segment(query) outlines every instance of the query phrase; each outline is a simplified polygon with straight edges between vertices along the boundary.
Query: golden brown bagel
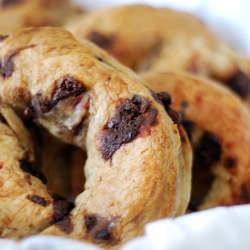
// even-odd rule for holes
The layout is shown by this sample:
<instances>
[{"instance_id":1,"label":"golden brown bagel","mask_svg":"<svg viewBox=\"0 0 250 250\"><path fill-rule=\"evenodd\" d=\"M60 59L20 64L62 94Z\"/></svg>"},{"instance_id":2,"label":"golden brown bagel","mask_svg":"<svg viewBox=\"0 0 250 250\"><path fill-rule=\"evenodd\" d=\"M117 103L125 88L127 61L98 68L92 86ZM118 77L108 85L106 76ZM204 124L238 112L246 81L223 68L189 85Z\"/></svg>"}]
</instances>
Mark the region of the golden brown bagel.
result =
<instances>
[{"instance_id":1,"label":"golden brown bagel","mask_svg":"<svg viewBox=\"0 0 250 250\"><path fill-rule=\"evenodd\" d=\"M115 247L142 232L146 222L168 216L174 216L185 212L190 192L190 179L191 151L188 141L180 126L174 123L167 114L162 105L155 101L150 92L133 72L122 66L103 51L86 41L81 44L73 38L71 34L59 28L28 28L20 31L10 36L0 44L1 72L0 97L3 103L8 104L18 112L33 119L62 141L75 145L82 149L87 151L87 160L85 164L85 171L86 179L85 190L77 197L74 208L70 214L61 221L45 230L43 234L59 235L97 243L104 247ZM45 225L51 221L50 214L51 197L46 198L49 205L42 208L46 218L42 220ZM32 215L26 216L20 210L20 214L26 225L35 220ZM24 206L29 201L24 197L18 201ZM11 227L9 236L16 237L15 229ZM5 221L1 220L1 226L5 227ZM22 224L19 220L18 226L22 229ZM6 205L1 200L1 208ZM37 191L46 190L44 186ZM29 234L36 232L36 227L34 231L30 230Z\"/></svg>"},{"instance_id":2,"label":"golden brown bagel","mask_svg":"<svg viewBox=\"0 0 250 250\"><path fill-rule=\"evenodd\" d=\"M143 5L128 5L105 9L91 13L82 18L82 20L68 25L68 29L80 40L87 38L109 52L123 63L137 71L164 71L169 70L186 71L207 76L218 80L233 90L240 96L248 101L250 100L250 60L238 54L214 36L214 34L197 18L188 14L164 8L155 8Z\"/></svg>"},{"instance_id":3,"label":"golden brown bagel","mask_svg":"<svg viewBox=\"0 0 250 250\"><path fill-rule=\"evenodd\" d=\"M156 92L166 91L170 93L173 99L173 107L178 110L183 110L186 120L184 123L190 135L194 153L193 177L193 182L190 209L195 210L224 205L230 205L241 204L250 202L250 156L249 152L250 140L250 118L248 110L238 97L225 88L211 81L186 74L180 73L151 73L144 74L144 78L151 89Z\"/></svg>"},{"instance_id":4,"label":"golden brown bagel","mask_svg":"<svg viewBox=\"0 0 250 250\"><path fill-rule=\"evenodd\" d=\"M80 8L73 5L70 0L0 0L0 35L6 35L11 33L22 27L35 26L40 26L51 25L56 26L61 25L69 18L71 18L83 12Z\"/></svg>"}]
</instances>

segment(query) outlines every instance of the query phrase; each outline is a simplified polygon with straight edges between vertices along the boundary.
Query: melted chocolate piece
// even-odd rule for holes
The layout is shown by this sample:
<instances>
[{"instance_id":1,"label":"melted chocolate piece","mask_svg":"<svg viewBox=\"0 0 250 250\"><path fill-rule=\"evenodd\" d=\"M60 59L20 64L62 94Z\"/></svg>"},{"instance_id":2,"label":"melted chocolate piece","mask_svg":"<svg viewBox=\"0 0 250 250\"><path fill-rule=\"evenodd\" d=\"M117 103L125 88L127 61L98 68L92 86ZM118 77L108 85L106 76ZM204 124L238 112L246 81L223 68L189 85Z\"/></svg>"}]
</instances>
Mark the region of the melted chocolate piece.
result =
<instances>
[{"instance_id":1,"label":"melted chocolate piece","mask_svg":"<svg viewBox=\"0 0 250 250\"><path fill-rule=\"evenodd\" d=\"M98 241L100 240L105 241L113 241L114 239L113 234L112 236L112 231L114 220L108 220L100 216L96 215L88 215L90 216L85 216L84 221L85 219L85 225L87 233L90 234L92 238Z\"/></svg>"},{"instance_id":2,"label":"melted chocolate piece","mask_svg":"<svg viewBox=\"0 0 250 250\"><path fill-rule=\"evenodd\" d=\"M14 71L14 67L13 58L14 57L21 51L27 49L32 48L36 45L29 45L29 46L18 48L13 51L8 55L5 56L0 62L0 74L1 74L3 78L7 78L11 76Z\"/></svg>"},{"instance_id":3,"label":"melted chocolate piece","mask_svg":"<svg viewBox=\"0 0 250 250\"><path fill-rule=\"evenodd\" d=\"M45 176L36 168L29 162L25 160L21 160L20 163L20 168L24 171L35 177L37 177L39 179L45 184L47 183L47 180Z\"/></svg>"},{"instance_id":4,"label":"melted chocolate piece","mask_svg":"<svg viewBox=\"0 0 250 250\"><path fill-rule=\"evenodd\" d=\"M90 216L86 216L85 219L85 224L87 232L91 231L96 225L97 223L97 217L94 215L88 215Z\"/></svg>"},{"instance_id":5,"label":"melted chocolate piece","mask_svg":"<svg viewBox=\"0 0 250 250\"><path fill-rule=\"evenodd\" d=\"M54 212L53 216L52 223L56 223L60 221L69 214L72 209L74 208L74 204L71 202L70 202L58 195L54 194L53 197L53 212Z\"/></svg>"},{"instance_id":6,"label":"melted chocolate piece","mask_svg":"<svg viewBox=\"0 0 250 250\"><path fill-rule=\"evenodd\" d=\"M101 148L100 148L102 155L105 160L111 159L114 153L124 144L126 144L134 140L139 134L143 128L149 127L155 125L156 121L157 114L157 110L150 107L150 102L145 98L141 96L135 95L131 99L127 99L120 104L116 109L115 115L111 119L105 126L103 132L101 139Z\"/></svg>"},{"instance_id":7,"label":"melted chocolate piece","mask_svg":"<svg viewBox=\"0 0 250 250\"><path fill-rule=\"evenodd\" d=\"M41 197L37 195L31 195L33 196L28 196L27 198L34 203L38 204L45 207L50 203L42 197Z\"/></svg>"},{"instance_id":8,"label":"melted chocolate piece","mask_svg":"<svg viewBox=\"0 0 250 250\"><path fill-rule=\"evenodd\" d=\"M26 109L26 115L29 115L34 117L35 115L39 115L47 113L55 106L61 101L70 97L76 97L80 95L84 92L86 91L86 89L81 82L70 76L66 76L64 77L58 81L58 84L52 94L51 100L46 99L48 98L43 98L41 93L36 94L35 98L33 98L32 103L32 105L27 108Z\"/></svg>"},{"instance_id":9,"label":"melted chocolate piece","mask_svg":"<svg viewBox=\"0 0 250 250\"><path fill-rule=\"evenodd\" d=\"M245 73L241 71L238 71L230 77L226 82L226 85L231 89L237 94L241 97L244 98L248 97L250 93L250 77L245 74Z\"/></svg>"},{"instance_id":10,"label":"melted chocolate piece","mask_svg":"<svg viewBox=\"0 0 250 250\"><path fill-rule=\"evenodd\" d=\"M99 33L101 32L93 31L87 36L87 39L94 43L100 47L106 49L110 48L113 44L115 40L113 35L109 36L105 34L106 35Z\"/></svg>"},{"instance_id":11,"label":"melted chocolate piece","mask_svg":"<svg viewBox=\"0 0 250 250\"><path fill-rule=\"evenodd\" d=\"M55 222L55 226L65 233L68 234L70 234L73 230L74 228L71 220L70 217L69 218L68 216L64 218L60 221L56 223Z\"/></svg>"},{"instance_id":12,"label":"melted chocolate piece","mask_svg":"<svg viewBox=\"0 0 250 250\"><path fill-rule=\"evenodd\" d=\"M0 35L0 42L1 42L8 38L8 35Z\"/></svg>"},{"instance_id":13,"label":"melted chocolate piece","mask_svg":"<svg viewBox=\"0 0 250 250\"><path fill-rule=\"evenodd\" d=\"M0 61L0 73L2 76L2 77L6 78L11 76L14 70L14 65L12 59L12 57L7 57L9 58L5 58L1 63Z\"/></svg>"},{"instance_id":14,"label":"melted chocolate piece","mask_svg":"<svg viewBox=\"0 0 250 250\"><path fill-rule=\"evenodd\" d=\"M172 104L171 97L167 92L160 92L158 93L153 93L153 96L156 101L163 105L166 111L173 121L173 122L177 124L181 124L182 118L182 117L181 113L176 111L171 108L171 102Z\"/></svg>"},{"instance_id":15,"label":"melted chocolate piece","mask_svg":"<svg viewBox=\"0 0 250 250\"><path fill-rule=\"evenodd\" d=\"M222 152L221 146L218 139L213 135L207 132L202 136L202 137L197 148L195 150L195 164L199 165L200 167L207 168L214 164L215 162L219 161L221 156Z\"/></svg>"},{"instance_id":16,"label":"melted chocolate piece","mask_svg":"<svg viewBox=\"0 0 250 250\"><path fill-rule=\"evenodd\" d=\"M54 106L60 101L68 98L73 96L76 97L86 91L86 90L82 83L74 78L70 76L66 76L61 80L59 81L59 85L55 90L52 96L51 106L53 107Z\"/></svg>"},{"instance_id":17,"label":"melted chocolate piece","mask_svg":"<svg viewBox=\"0 0 250 250\"><path fill-rule=\"evenodd\" d=\"M237 159L233 158L235 157L230 157L230 156L226 158L225 157L224 163L225 167L230 168L230 169L236 167L237 165Z\"/></svg>"}]
</instances>

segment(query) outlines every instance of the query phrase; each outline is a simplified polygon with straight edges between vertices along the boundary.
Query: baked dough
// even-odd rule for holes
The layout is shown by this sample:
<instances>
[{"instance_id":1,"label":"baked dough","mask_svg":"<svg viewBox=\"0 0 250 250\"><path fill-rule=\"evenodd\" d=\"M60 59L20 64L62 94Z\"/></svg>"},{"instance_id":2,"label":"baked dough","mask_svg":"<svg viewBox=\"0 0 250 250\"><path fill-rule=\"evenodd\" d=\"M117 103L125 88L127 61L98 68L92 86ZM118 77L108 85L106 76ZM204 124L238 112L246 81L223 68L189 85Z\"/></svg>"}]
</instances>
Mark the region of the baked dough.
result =
<instances>
[{"instance_id":1,"label":"baked dough","mask_svg":"<svg viewBox=\"0 0 250 250\"><path fill-rule=\"evenodd\" d=\"M249 103L250 89L250 59L238 54L223 42L218 39L208 28L208 27L197 18L189 14L165 8L155 8L144 5L127 5L118 7L108 8L94 12L84 16L81 21L73 22L66 27L80 40L87 38L107 51L126 65L138 72L159 71L173 70L189 72L206 76L210 78L215 79L226 85L245 100Z\"/></svg>"},{"instance_id":2,"label":"baked dough","mask_svg":"<svg viewBox=\"0 0 250 250\"><path fill-rule=\"evenodd\" d=\"M168 216L175 216L185 212L189 200L190 190L191 160L192 156L189 142L182 128L169 117L161 104L154 100L151 93L144 85L142 80L103 51L86 41L81 44L69 33L59 28L26 28L11 35L0 44L1 72L0 98L2 102L12 107L19 113L41 125L60 140L74 145L87 151L87 160L85 164L85 174L86 178L85 189L76 199L75 207L69 215L45 230L43 234L56 235L94 242L106 248L112 247L116 248L129 239L142 233L145 223ZM8 236L17 238L23 227L33 222L33 226L26 235L32 234L51 222L51 209L52 199L46 192L46 187L39 182L36 192L42 192L46 205L33 204L43 210L38 214L30 213L25 215L26 204L31 204L25 195L18 199L20 206L19 212L22 221L13 220L14 214L9 215L11 222ZM3 229L1 233L5 235L5 217L0 222ZM15 154L15 147L11 145L10 155ZM40 225L35 223L38 218L44 223ZM4 162L12 158L9 156L0 160ZM5 202L1 201L1 208L5 206ZM18 189L22 194L23 188L19 186ZM17 201L12 197L12 205ZM18 165L18 158L13 164ZM45 214L43 219L40 214ZM15 227L11 227L14 222Z\"/></svg>"},{"instance_id":3,"label":"baked dough","mask_svg":"<svg viewBox=\"0 0 250 250\"><path fill-rule=\"evenodd\" d=\"M183 112L184 116L183 124L186 128L190 136L194 154L193 175L192 174L193 181L191 202L189 207L191 211L219 206L224 206L248 203L250 202L250 156L249 152L250 138L250 120L249 111L239 98L225 88L216 83L203 78L199 78L191 75L177 72L155 73L151 72L143 75L148 87L157 92L166 91L172 96L174 108Z\"/></svg>"},{"instance_id":4,"label":"baked dough","mask_svg":"<svg viewBox=\"0 0 250 250\"><path fill-rule=\"evenodd\" d=\"M32 26L48 26L46 25L58 26L63 25L68 19L72 20L77 16L83 13L83 10L79 7L72 4L70 0L0 0L0 35L6 35L12 33L20 28Z\"/></svg>"}]
</instances>

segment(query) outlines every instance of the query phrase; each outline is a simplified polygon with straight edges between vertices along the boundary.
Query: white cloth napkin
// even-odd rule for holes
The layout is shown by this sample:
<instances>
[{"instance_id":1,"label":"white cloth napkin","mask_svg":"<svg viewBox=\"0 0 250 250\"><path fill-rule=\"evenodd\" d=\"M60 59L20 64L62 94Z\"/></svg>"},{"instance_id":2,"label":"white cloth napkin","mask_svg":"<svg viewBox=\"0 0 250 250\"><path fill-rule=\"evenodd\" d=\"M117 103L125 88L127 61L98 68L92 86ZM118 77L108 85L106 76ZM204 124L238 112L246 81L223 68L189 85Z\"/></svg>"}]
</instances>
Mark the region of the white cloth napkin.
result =
<instances>
[{"instance_id":1,"label":"white cloth napkin","mask_svg":"<svg viewBox=\"0 0 250 250\"><path fill-rule=\"evenodd\" d=\"M217 208L204 211L183 216L173 219L165 219L150 223L145 227L145 235L129 242L120 249L123 250L250 250L250 239L249 235L250 223L250 205L243 205L226 208ZM26 239L18 243L6 240L0 240L0 249L3 250L99 250L101 249L86 243L60 238L47 236L35 236Z\"/></svg>"},{"instance_id":2,"label":"white cloth napkin","mask_svg":"<svg viewBox=\"0 0 250 250\"><path fill-rule=\"evenodd\" d=\"M197 213L187 215L174 219L166 219L151 223L146 226L145 235L126 244L121 250L202 250L250 250L250 239L249 235L250 225L250 220L248 219L250 215L250 205L245 205L243 206L237 206L229 208L217 208Z\"/></svg>"}]
</instances>

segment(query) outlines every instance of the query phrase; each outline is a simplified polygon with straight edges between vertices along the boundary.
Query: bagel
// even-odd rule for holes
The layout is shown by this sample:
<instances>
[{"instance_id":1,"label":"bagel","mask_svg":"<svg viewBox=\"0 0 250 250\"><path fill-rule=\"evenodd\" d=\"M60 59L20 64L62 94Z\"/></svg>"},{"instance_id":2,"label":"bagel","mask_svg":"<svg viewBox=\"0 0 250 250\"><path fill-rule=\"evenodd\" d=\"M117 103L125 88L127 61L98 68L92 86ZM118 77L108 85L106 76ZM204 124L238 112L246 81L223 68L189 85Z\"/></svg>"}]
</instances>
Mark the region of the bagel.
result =
<instances>
[{"instance_id":1,"label":"bagel","mask_svg":"<svg viewBox=\"0 0 250 250\"><path fill-rule=\"evenodd\" d=\"M217 80L228 87L250 104L250 60L238 54L221 41L197 18L189 14L165 8L155 8L144 5L127 5L100 10L86 15L80 21L74 22L66 27L76 36L79 41L86 38L106 50L124 64L138 72L161 71L182 71L205 76Z\"/></svg>"},{"instance_id":2,"label":"bagel","mask_svg":"<svg viewBox=\"0 0 250 250\"><path fill-rule=\"evenodd\" d=\"M2 40L7 34L15 31L20 28L31 26L43 26L47 25L60 26L69 19L71 20L73 17L77 16L83 12L81 8L73 5L70 0L0 0L0 32Z\"/></svg>"},{"instance_id":3,"label":"bagel","mask_svg":"<svg viewBox=\"0 0 250 250\"><path fill-rule=\"evenodd\" d=\"M30 187L27 180L27 191L20 186L7 188L11 193L16 187L20 194L17 201L13 196L8 204L1 199L1 209L8 205L8 220L1 211L2 220L0 222L2 236L17 237L31 235L39 231L43 234L63 236L96 243L105 248L116 248L129 239L143 232L144 223L167 216L175 216L185 212L189 199L192 155L190 145L183 129L169 117L161 104L154 100L151 93L134 73L120 64L106 53L85 40L80 44L70 33L59 28L26 28L11 35L0 44L1 65L0 70L0 96L2 103L11 107L21 116L31 120L42 126L63 142L72 144L87 152L87 159L84 167L86 179L85 190L76 198L75 207L69 215L60 220L62 212L59 206L53 206L53 200L44 185L34 177L30 178L38 184ZM4 164L15 156L15 146L11 141L7 157L0 159ZM27 198L26 192L42 197L39 201ZM20 168L20 159L22 155L9 164ZM22 221L15 221L15 215L21 217ZM47 228L48 224L56 220L57 223ZM6 170L11 177L15 172ZM8 235L5 227L8 221ZM17 211L12 214L13 206ZM21 176L25 173L19 169ZM22 227L28 228L25 232ZM60 217L53 214L59 213Z\"/></svg>"},{"instance_id":4,"label":"bagel","mask_svg":"<svg viewBox=\"0 0 250 250\"><path fill-rule=\"evenodd\" d=\"M250 202L250 156L249 152L250 138L250 118L248 109L240 99L226 88L206 79L182 73L167 72L163 73L150 72L143 75L147 85L155 92L167 91L172 96L173 100L172 104L175 109L184 112L185 118L183 124L186 128L189 134L194 153L192 193L189 207L191 211L219 206L225 206L248 203Z\"/></svg>"}]
</instances>

